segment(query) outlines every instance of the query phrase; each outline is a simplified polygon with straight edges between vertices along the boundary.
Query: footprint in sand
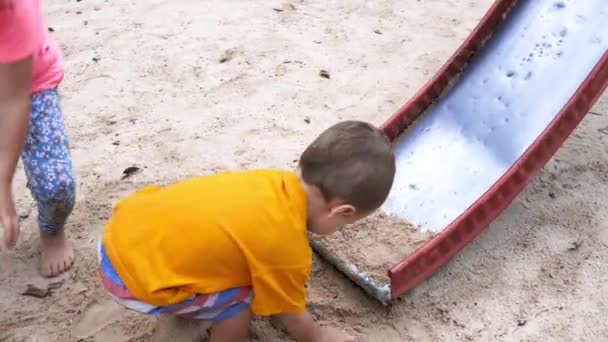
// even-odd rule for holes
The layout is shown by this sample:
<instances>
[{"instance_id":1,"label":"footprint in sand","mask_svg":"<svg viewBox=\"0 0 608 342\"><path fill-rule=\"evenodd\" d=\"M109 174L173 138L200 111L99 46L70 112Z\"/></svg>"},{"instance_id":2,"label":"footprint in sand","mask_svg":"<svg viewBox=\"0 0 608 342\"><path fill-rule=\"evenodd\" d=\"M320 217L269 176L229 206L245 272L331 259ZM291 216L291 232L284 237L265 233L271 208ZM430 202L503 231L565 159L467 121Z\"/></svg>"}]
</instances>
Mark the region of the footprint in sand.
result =
<instances>
[{"instance_id":1,"label":"footprint in sand","mask_svg":"<svg viewBox=\"0 0 608 342\"><path fill-rule=\"evenodd\" d=\"M120 312L124 309L113 301L108 301L100 303L95 302L88 306L88 307L82 315L79 321L76 322L72 329L73 336L79 339L85 339L94 336L106 327L118 320L121 316Z\"/></svg>"},{"instance_id":2,"label":"footprint in sand","mask_svg":"<svg viewBox=\"0 0 608 342\"><path fill-rule=\"evenodd\" d=\"M122 328L115 326L108 326L95 335L93 342L126 342L131 339Z\"/></svg>"}]
</instances>

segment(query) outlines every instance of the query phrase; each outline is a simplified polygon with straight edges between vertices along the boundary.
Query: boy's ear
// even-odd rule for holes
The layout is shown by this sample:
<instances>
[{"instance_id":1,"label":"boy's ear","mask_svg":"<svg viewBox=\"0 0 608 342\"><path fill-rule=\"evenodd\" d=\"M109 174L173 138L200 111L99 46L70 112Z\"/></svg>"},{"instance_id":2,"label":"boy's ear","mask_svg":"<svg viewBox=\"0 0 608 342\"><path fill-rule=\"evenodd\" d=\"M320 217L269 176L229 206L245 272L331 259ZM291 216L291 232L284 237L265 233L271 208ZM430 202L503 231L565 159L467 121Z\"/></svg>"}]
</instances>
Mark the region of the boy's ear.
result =
<instances>
[{"instance_id":1,"label":"boy's ear","mask_svg":"<svg viewBox=\"0 0 608 342\"><path fill-rule=\"evenodd\" d=\"M338 216L338 215L346 217L352 217L356 215L357 211L355 207L353 205L349 204L341 204L332 208L331 212L330 210L330 215L333 216Z\"/></svg>"}]
</instances>

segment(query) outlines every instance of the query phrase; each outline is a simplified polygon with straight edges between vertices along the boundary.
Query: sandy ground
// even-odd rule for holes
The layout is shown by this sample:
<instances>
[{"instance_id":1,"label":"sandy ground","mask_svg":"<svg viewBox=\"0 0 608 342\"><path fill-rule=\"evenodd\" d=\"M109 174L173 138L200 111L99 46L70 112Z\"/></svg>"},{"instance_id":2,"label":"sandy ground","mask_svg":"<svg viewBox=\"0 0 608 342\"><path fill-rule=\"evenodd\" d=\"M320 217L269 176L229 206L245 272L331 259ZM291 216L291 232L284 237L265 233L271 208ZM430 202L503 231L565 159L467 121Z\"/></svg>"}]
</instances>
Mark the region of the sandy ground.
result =
<instances>
[{"instance_id":1,"label":"sandy ground","mask_svg":"<svg viewBox=\"0 0 608 342\"><path fill-rule=\"evenodd\" d=\"M491 0L447 1L443 0L329 1L171 1L47 0L48 20L65 51L67 74L61 92L79 185L77 206L68 228L77 246L78 261L73 271L56 283L51 295L42 299L20 295L30 283L46 286L37 274L39 244L32 201L26 190L22 169L18 170L15 187L24 233L16 251L0 255L0 341L147 341L155 326L155 319L128 312L109 301L97 282L94 243L115 199L151 182L166 182L223 169L251 167L292 167L298 154L318 132L340 119L357 118L379 124L421 86L460 43L491 4ZM323 322L339 325L369 341L602 341L608 336L608 207L603 199L608 191L608 97L604 97L546 168L491 227L442 270L389 309L382 307L341 275L320 261L315 263L309 301L315 316ZM252 341L288 341L288 337L265 321L257 321L252 328ZM143 171L122 182L122 171L134 165ZM328 70L331 79L319 77L320 69Z\"/></svg>"}]
</instances>

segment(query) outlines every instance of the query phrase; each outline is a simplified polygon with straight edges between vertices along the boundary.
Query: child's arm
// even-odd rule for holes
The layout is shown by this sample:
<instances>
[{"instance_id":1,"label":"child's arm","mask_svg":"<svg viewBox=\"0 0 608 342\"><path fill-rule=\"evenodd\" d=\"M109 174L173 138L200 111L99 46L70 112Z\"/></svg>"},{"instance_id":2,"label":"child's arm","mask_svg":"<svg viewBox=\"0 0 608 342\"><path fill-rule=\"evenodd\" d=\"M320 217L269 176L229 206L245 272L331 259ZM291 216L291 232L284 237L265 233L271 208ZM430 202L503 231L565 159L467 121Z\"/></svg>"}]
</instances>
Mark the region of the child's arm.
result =
<instances>
[{"instance_id":1,"label":"child's arm","mask_svg":"<svg viewBox=\"0 0 608 342\"><path fill-rule=\"evenodd\" d=\"M315 321L306 307L306 283L309 279L311 267L311 252L307 239L296 244L293 240L286 244L287 248L282 248L278 254L274 248L272 252L277 256L273 262L256 269L252 272L252 284L253 294L252 309L253 313L263 316L274 316L280 319L282 323L289 333L293 337L299 342L348 342L355 341L355 339L333 327L323 327Z\"/></svg>"},{"instance_id":2,"label":"child's arm","mask_svg":"<svg viewBox=\"0 0 608 342\"><path fill-rule=\"evenodd\" d=\"M354 338L332 327L323 327L316 323L310 313L307 310L302 313L296 314L282 314L279 316L283 324L289 333L299 342L348 342L355 341Z\"/></svg>"},{"instance_id":3,"label":"child's arm","mask_svg":"<svg viewBox=\"0 0 608 342\"><path fill-rule=\"evenodd\" d=\"M12 181L14 172L22 146L24 142L30 116L30 94L32 78L32 62L30 57L21 61L12 63L0 64L0 111L0 128L2 132L0 136L0 223L4 229L4 247L13 248L16 242L19 232L15 208L12 197Z\"/></svg>"}]
</instances>

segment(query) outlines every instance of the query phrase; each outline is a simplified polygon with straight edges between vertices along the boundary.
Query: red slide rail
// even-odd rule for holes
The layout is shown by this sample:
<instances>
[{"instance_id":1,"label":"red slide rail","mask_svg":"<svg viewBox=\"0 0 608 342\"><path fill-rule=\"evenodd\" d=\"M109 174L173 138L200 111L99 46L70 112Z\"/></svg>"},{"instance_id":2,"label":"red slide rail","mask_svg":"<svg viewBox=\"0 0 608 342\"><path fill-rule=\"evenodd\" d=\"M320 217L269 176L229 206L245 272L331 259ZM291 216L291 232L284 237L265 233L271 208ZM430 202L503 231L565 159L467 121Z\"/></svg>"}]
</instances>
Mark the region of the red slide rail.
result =
<instances>
[{"instance_id":1,"label":"red slide rail","mask_svg":"<svg viewBox=\"0 0 608 342\"><path fill-rule=\"evenodd\" d=\"M478 235L506 208L551 158L584 117L608 85L608 51L550 124L525 152L495 184L463 213L430 241L394 266L388 271L392 298L398 297L427 279L438 269L445 264ZM415 96L406 103L381 126L391 140L395 140L409 126L438 98L442 95L464 70L471 59L492 35L518 0L497 0L477 26L452 56Z\"/></svg>"}]
</instances>

